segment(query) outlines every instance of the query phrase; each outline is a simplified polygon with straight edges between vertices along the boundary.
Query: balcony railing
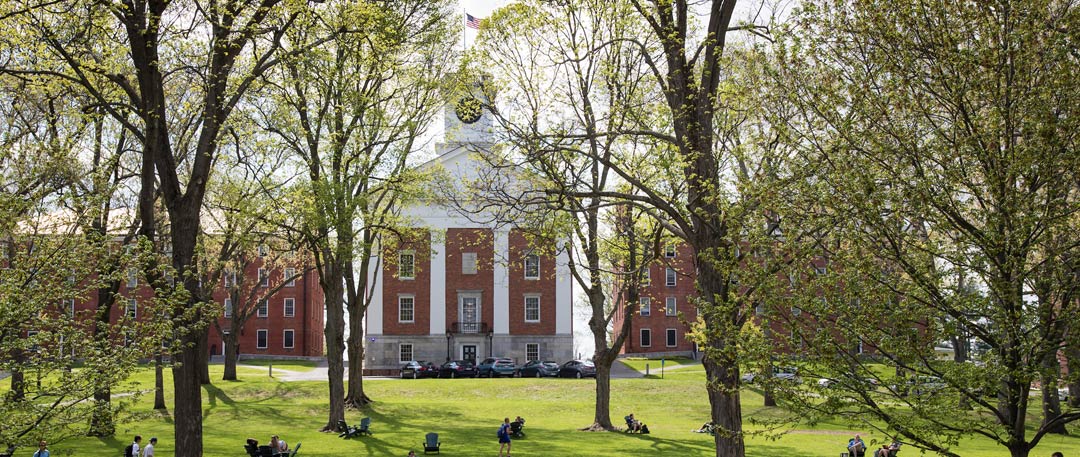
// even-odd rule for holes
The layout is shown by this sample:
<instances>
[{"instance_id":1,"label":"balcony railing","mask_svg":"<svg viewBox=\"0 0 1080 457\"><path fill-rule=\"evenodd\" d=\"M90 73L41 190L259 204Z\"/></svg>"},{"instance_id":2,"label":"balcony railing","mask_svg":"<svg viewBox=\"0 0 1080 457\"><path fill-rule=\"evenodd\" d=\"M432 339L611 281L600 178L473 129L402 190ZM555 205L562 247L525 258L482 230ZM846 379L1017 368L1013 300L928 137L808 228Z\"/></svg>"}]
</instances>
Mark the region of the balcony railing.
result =
<instances>
[{"instance_id":1,"label":"balcony railing","mask_svg":"<svg viewBox=\"0 0 1080 457\"><path fill-rule=\"evenodd\" d=\"M489 325L485 322L453 322L451 325L451 333L458 334L486 334L489 330Z\"/></svg>"}]
</instances>

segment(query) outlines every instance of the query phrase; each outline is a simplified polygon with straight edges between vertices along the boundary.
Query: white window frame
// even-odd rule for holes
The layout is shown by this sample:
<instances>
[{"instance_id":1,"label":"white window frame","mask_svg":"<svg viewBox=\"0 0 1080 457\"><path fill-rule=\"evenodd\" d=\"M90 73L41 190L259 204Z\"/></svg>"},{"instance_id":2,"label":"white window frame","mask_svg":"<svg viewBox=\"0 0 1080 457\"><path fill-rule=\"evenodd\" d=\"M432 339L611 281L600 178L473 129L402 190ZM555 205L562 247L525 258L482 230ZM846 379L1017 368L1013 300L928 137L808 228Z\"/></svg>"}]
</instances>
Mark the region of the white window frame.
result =
<instances>
[{"instance_id":1,"label":"white window frame","mask_svg":"<svg viewBox=\"0 0 1080 457\"><path fill-rule=\"evenodd\" d=\"M415 323L416 307L416 303L415 296L411 294L403 294L398 296L398 323ZM403 306L403 300L409 300L410 302L409 314L410 314L409 319L403 319L403 312L405 309Z\"/></svg>"},{"instance_id":2,"label":"white window frame","mask_svg":"<svg viewBox=\"0 0 1080 457\"><path fill-rule=\"evenodd\" d=\"M526 294L524 297L524 321L528 323L539 323L541 319L541 303L539 294ZM529 316L530 300L535 298L535 313L536 315L535 319L530 319Z\"/></svg>"},{"instance_id":3,"label":"white window frame","mask_svg":"<svg viewBox=\"0 0 1080 457\"><path fill-rule=\"evenodd\" d=\"M269 334L267 329L257 329L256 342L256 349L267 349L269 342ZM262 345L259 345L259 341L260 335L262 338Z\"/></svg>"},{"instance_id":4,"label":"white window frame","mask_svg":"<svg viewBox=\"0 0 1080 457\"><path fill-rule=\"evenodd\" d=\"M234 310L231 298L225 298L223 301L223 318L232 318Z\"/></svg>"},{"instance_id":5,"label":"white window frame","mask_svg":"<svg viewBox=\"0 0 1080 457\"><path fill-rule=\"evenodd\" d=\"M651 267L647 266L644 269L643 273L642 284L643 286L647 286L651 285Z\"/></svg>"},{"instance_id":6,"label":"white window frame","mask_svg":"<svg viewBox=\"0 0 1080 457\"><path fill-rule=\"evenodd\" d=\"M295 297L287 297L283 299L283 313L284 317L295 317Z\"/></svg>"},{"instance_id":7,"label":"white window frame","mask_svg":"<svg viewBox=\"0 0 1080 457\"><path fill-rule=\"evenodd\" d=\"M268 255L269 251L269 250L268 246L264 244L260 244L257 249L258 255L260 257L264 257Z\"/></svg>"},{"instance_id":8,"label":"white window frame","mask_svg":"<svg viewBox=\"0 0 1080 457\"><path fill-rule=\"evenodd\" d=\"M292 278L296 273L296 268L284 268L284 279L288 279L284 286L287 287L295 287L296 279Z\"/></svg>"},{"instance_id":9,"label":"white window frame","mask_svg":"<svg viewBox=\"0 0 1080 457\"><path fill-rule=\"evenodd\" d=\"M399 363L408 362L414 360L415 353L414 352L414 348L412 343L399 343Z\"/></svg>"},{"instance_id":10,"label":"white window frame","mask_svg":"<svg viewBox=\"0 0 1080 457\"><path fill-rule=\"evenodd\" d=\"M294 329L283 329L283 348L287 349L291 349L295 348L295 333ZM287 344L291 338L291 344Z\"/></svg>"},{"instance_id":11,"label":"white window frame","mask_svg":"<svg viewBox=\"0 0 1080 457\"><path fill-rule=\"evenodd\" d=\"M677 316L677 298L673 296L670 296L665 298L665 316Z\"/></svg>"},{"instance_id":12,"label":"white window frame","mask_svg":"<svg viewBox=\"0 0 1080 457\"><path fill-rule=\"evenodd\" d=\"M259 268L257 272L259 282L259 286L265 288L269 287L269 275L268 271L264 268Z\"/></svg>"},{"instance_id":13,"label":"white window frame","mask_svg":"<svg viewBox=\"0 0 1080 457\"><path fill-rule=\"evenodd\" d=\"M677 255L677 251L675 243L669 243L665 245L664 258L675 258Z\"/></svg>"},{"instance_id":14,"label":"white window frame","mask_svg":"<svg viewBox=\"0 0 1080 457\"><path fill-rule=\"evenodd\" d=\"M134 268L129 268L128 270L126 286L129 289L135 289L138 285L138 270Z\"/></svg>"},{"instance_id":15,"label":"white window frame","mask_svg":"<svg viewBox=\"0 0 1080 457\"><path fill-rule=\"evenodd\" d=\"M526 343L526 353L525 358L526 362L532 361L536 360L536 361L540 360L539 355L539 343Z\"/></svg>"},{"instance_id":16,"label":"white window frame","mask_svg":"<svg viewBox=\"0 0 1080 457\"><path fill-rule=\"evenodd\" d=\"M269 299L265 298L257 303L256 317L261 318L268 318L269 303Z\"/></svg>"},{"instance_id":17,"label":"white window frame","mask_svg":"<svg viewBox=\"0 0 1080 457\"><path fill-rule=\"evenodd\" d=\"M665 271L665 283L667 287L676 287L677 283L677 273L673 267L667 267Z\"/></svg>"},{"instance_id":18,"label":"white window frame","mask_svg":"<svg viewBox=\"0 0 1080 457\"><path fill-rule=\"evenodd\" d=\"M640 328L639 331L639 347L652 347L651 334L651 329L647 328ZM645 335L648 335L648 344L644 344L646 339Z\"/></svg>"},{"instance_id":19,"label":"white window frame","mask_svg":"<svg viewBox=\"0 0 1080 457\"><path fill-rule=\"evenodd\" d=\"M398 279L403 280L411 280L415 279L415 266L416 256L413 250L407 250L398 252ZM406 262L402 259L407 255L409 259L408 266L408 275L405 274L406 268L405 269Z\"/></svg>"},{"instance_id":20,"label":"white window frame","mask_svg":"<svg viewBox=\"0 0 1080 457\"><path fill-rule=\"evenodd\" d=\"M62 307L69 318L74 318L75 312L75 299L71 298L62 299Z\"/></svg>"},{"instance_id":21,"label":"white window frame","mask_svg":"<svg viewBox=\"0 0 1080 457\"><path fill-rule=\"evenodd\" d=\"M462 252L462 275L474 275L478 274L478 257L476 252Z\"/></svg>"},{"instance_id":22,"label":"white window frame","mask_svg":"<svg viewBox=\"0 0 1080 457\"><path fill-rule=\"evenodd\" d=\"M666 347L677 347L678 343L677 334L677 329L673 328L667 328L665 332L665 339Z\"/></svg>"},{"instance_id":23,"label":"white window frame","mask_svg":"<svg viewBox=\"0 0 1080 457\"><path fill-rule=\"evenodd\" d=\"M639 297L639 315L645 317L651 316L651 297Z\"/></svg>"},{"instance_id":24,"label":"white window frame","mask_svg":"<svg viewBox=\"0 0 1080 457\"><path fill-rule=\"evenodd\" d=\"M826 275L828 272L828 267L826 266L821 266L819 267L815 267L815 271L817 275L822 276Z\"/></svg>"},{"instance_id":25,"label":"white window frame","mask_svg":"<svg viewBox=\"0 0 1080 457\"><path fill-rule=\"evenodd\" d=\"M128 318L133 319L137 319L138 315L138 303L136 298L130 298L128 302L127 306L125 310L125 314Z\"/></svg>"},{"instance_id":26,"label":"white window frame","mask_svg":"<svg viewBox=\"0 0 1080 457\"><path fill-rule=\"evenodd\" d=\"M792 317L797 317L801 315L802 311L800 307L796 306L792 306L791 309L791 313Z\"/></svg>"},{"instance_id":27,"label":"white window frame","mask_svg":"<svg viewBox=\"0 0 1080 457\"><path fill-rule=\"evenodd\" d=\"M225 270L223 273L223 282L225 288L229 288L235 286L237 283L237 276L235 271Z\"/></svg>"},{"instance_id":28,"label":"white window frame","mask_svg":"<svg viewBox=\"0 0 1080 457\"><path fill-rule=\"evenodd\" d=\"M523 260L524 274L524 278L527 280L540 280L540 256L534 253L530 253L526 254ZM530 262L531 258L535 263L535 274L530 276Z\"/></svg>"}]
</instances>

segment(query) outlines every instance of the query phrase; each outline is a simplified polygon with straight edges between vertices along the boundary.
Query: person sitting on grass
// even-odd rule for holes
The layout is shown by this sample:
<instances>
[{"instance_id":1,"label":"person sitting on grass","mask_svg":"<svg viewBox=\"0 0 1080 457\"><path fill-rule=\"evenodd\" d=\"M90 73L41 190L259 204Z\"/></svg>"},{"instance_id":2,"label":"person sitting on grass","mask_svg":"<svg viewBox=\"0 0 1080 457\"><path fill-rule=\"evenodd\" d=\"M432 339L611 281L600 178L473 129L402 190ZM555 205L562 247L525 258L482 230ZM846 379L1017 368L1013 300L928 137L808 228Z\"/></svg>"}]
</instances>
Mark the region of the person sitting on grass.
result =
<instances>
[{"instance_id":1,"label":"person sitting on grass","mask_svg":"<svg viewBox=\"0 0 1080 457\"><path fill-rule=\"evenodd\" d=\"M849 442L847 447L849 452L850 457L864 457L867 448L865 444L858 433Z\"/></svg>"},{"instance_id":2,"label":"person sitting on grass","mask_svg":"<svg viewBox=\"0 0 1080 457\"><path fill-rule=\"evenodd\" d=\"M703 424L700 429L692 431L695 433L705 433L714 434L715 424L711 421L710 421Z\"/></svg>"}]
</instances>

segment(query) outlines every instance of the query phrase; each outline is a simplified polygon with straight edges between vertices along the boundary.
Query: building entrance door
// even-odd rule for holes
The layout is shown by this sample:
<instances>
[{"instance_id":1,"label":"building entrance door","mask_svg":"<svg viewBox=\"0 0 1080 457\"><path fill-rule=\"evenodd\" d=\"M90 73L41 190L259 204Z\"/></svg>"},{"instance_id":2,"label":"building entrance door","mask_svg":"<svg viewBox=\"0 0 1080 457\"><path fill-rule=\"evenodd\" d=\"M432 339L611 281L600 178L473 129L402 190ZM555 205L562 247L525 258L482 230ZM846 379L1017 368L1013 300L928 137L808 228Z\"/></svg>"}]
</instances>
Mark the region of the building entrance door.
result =
<instances>
[{"instance_id":1,"label":"building entrance door","mask_svg":"<svg viewBox=\"0 0 1080 457\"><path fill-rule=\"evenodd\" d=\"M462 345L462 358L465 360L470 361L474 363L476 362L477 349L477 345Z\"/></svg>"}]
</instances>

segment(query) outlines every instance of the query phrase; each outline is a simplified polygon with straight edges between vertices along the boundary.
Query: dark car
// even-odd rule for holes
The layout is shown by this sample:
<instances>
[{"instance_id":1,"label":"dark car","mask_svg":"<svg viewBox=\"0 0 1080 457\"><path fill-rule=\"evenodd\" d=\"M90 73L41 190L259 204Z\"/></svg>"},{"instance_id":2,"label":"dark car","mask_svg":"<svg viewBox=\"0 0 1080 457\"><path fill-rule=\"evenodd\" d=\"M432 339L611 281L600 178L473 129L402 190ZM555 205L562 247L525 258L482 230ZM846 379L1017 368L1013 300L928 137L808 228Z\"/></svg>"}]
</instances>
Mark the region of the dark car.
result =
<instances>
[{"instance_id":1,"label":"dark car","mask_svg":"<svg viewBox=\"0 0 1080 457\"><path fill-rule=\"evenodd\" d=\"M429 377L437 377L439 372L439 367L432 362L420 361L410 361L404 363L400 370L400 376L402 379L409 378L415 379Z\"/></svg>"},{"instance_id":2,"label":"dark car","mask_svg":"<svg viewBox=\"0 0 1080 457\"><path fill-rule=\"evenodd\" d=\"M514 377L516 373L517 369L512 359L503 357L489 358L482 361L477 367L478 377Z\"/></svg>"},{"instance_id":3,"label":"dark car","mask_svg":"<svg viewBox=\"0 0 1080 457\"><path fill-rule=\"evenodd\" d=\"M585 360L573 360L564 363L560 368L558 372L558 377L572 377L576 378L591 377L596 377L596 370L593 362Z\"/></svg>"},{"instance_id":4,"label":"dark car","mask_svg":"<svg viewBox=\"0 0 1080 457\"><path fill-rule=\"evenodd\" d=\"M477 370L475 365L472 361L462 360L456 360L454 361L446 362L440 367L439 374L440 379L441 378L477 377Z\"/></svg>"},{"instance_id":5,"label":"dark car","mask_svg":"<svg viewBox=\"0 0 1080 457\"><path fill-rule=\"evenodd\" d=\"M527 363L519 370L521 377L555 377L558 375L560 367L555 361L539 361L535 360Z\"/></svg>"}]
</instances>

